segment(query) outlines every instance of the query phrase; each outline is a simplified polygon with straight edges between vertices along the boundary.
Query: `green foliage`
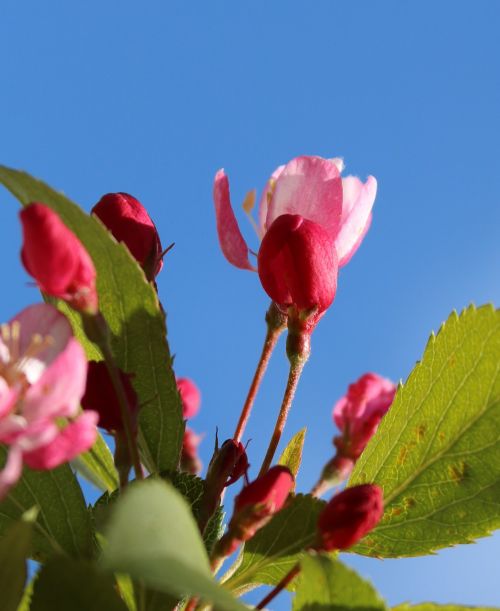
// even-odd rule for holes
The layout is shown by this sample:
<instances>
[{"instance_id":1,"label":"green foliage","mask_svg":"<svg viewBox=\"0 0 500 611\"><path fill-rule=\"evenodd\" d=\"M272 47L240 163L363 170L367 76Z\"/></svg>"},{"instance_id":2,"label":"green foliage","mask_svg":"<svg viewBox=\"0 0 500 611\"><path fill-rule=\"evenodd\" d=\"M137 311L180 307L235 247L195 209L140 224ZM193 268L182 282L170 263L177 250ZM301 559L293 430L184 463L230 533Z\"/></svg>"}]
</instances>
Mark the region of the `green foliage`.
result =
<instances>
[{"instance_id":1,"label":"green foliage","mask_svg":"<svg viewBox=\"0 0 500 611\"><path fill-rule=\"evenodd\" d=\"M110 233L94 218L89 216L62 194L25 173L0 166L0 181L24 206L34 201L42 202L56 211L65 223L78 237L86 247L94 262L97 272L97 283L100 307L111 329L113 350L120 368L135 375L133 382L143 408L140 414L140 441L143 460L151 472L177 468L184 429L180 399L178 394L166 337L165 318L153 286L147 282L143 272L124 245L116 243ZM67 315L89 358L98 360L102 358L97 347L88 340L83 331L80 316L62 303L56 304Z\"/></svg>"},{"instance_id":2,"label":"green foliage","mask_svg":"<svg viewBox=\"0 0 500 611\"><path fill-rule=\"evenodd\" d=\"M102 490L111 492L118 488L119 482L112 455L108 446L100 434L91 450L79 456L72 462L73 467L84 477Z\"/></svg>"},{"instance_id":3,"label":"green foliage","mask_svg":"<svg viewBox=\"0 0 500 611\"><path fill-rule=\"evenodd\" d=\"M25 512L36 506L39 510L33 533L32 558L43 561L56 552L64 552L72 556L90 557L93 549L93 537L89 515L81 489L71 469L67 464L50 471L35 471L25 468L21 479L0 506L0 533L4 533L12 522L19 520ZM4 448L0 446L0 456L3 461L6 453Z\"/></svg>"},{"instance_id":4,"label":"green foliage","mask_svg":"<svg viewBox=\"0 0 500 611\"><path fill-rule=\"evenodd\" d=\"M362 554L384 557L411 556L426 554L443 547L470 542L489 533L500 526L500 313L488 305L478 308L471 306L459 316L453 313L436 336L432 335L422 358L398 392L392 407L355 467L349 485L373 481L383 487L386 508L383 520L354 550Z\"/></svg>"},{"instance_id":5,"label":"green foliage","mask_svg":"<svg viewBox=\"0 0 500 611\"><path fill-rule=\"evenodd\" d=\"M402 604L392 608L392 611L498 611L498 608L487 607L465 606L447 604L425 603L415 604L417 605Z\"/></svg>"},{"instance_id":6,"label":"green foliage","mask_svg":"<svg viewBox=\"0 0 500 611\"><path fill-rule=\"evenodd\" d=\"M305 548L313 544L316 536L316 527L318 515L325 503L307 495L296 495L286 508L281 511L245 545L240 564L234 573L226 579L224 585L235 593L242 593L262 584L275 585L287 574L300 558Z\"/></svg>"},{"instance_id":7,"label":"green foliage","mask_svg":"<svg viewBox=\"0 0 500 611\"><path fill-rule=\"evenodd\" d=\"M179 597L195 595L216 604L218 608L230 611L241 611L246 608L213 580L205 548L196 524L185 500L169 483L158 480L151 480L137 483L120 498L113 509L112 516L107 532L108 543L103 552L102 565L110 570L127 573L136 580L140 580L148 587Z\"/></svg>"},{"instance_id":8,"label":"green foliage","mask_svg":"<svg viewBox=\"0 0 500 611\"><path fill-rule=\"evenodd\" d=\"M1 607L2 611L16 611L22 600L24 587L27 575L26 564L26 560L29 556L32 537L32 523L28 520L21 520L10 527L6 533L0 540L0 585Z\"/></svg>"},{"instance_id":9,"label":"green foliage","mask_svg":"<svg viewBox=\"0 0 500 611\"><path fill-rule=\"evenodd\" d=\"M321 554L322 555L306 556L301 561L301 571L296 589L296 595L293 602L293 611L384 611L386 607L384 602L370 583L364 580L354 571L330 556Z\"/></svg>"},{"instance_id":10,"label":"green foliage","mask_svg":"<svg viewBox=\"0 0 500 611\"><path fill-rule=\"evenodd\" d=\"M127 611L127 607L116 592L114 579L111 575L103 574L94 566L80 560L74 560L63 557L55 557L42 568L35 583L30 611Z\"/></svg>"},{"instance_id":11,"label":"green foliage","mask_svg":"<svg viewBox=\"0 0 500 611\"><path fill-rule=\"evenodd\" d=\"M288 467L293 475L296 478L301 464L303 448L307 428L303 428L296 434L292 438L286 447L279 459L278 464Z\"/></svg>"}]
</instances>

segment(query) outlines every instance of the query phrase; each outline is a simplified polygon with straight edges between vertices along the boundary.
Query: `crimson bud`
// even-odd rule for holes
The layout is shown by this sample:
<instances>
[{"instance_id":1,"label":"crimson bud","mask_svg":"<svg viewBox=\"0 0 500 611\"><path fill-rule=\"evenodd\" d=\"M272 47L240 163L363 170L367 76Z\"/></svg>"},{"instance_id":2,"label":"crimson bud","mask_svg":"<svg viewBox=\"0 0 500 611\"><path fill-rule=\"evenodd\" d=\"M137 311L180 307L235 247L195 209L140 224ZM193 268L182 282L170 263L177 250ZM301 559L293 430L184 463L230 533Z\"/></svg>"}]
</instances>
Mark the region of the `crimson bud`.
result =
<instances>
[{"instance_id":1,"label":"crimson bud","mask_svg":"<svg viewBox=\"0 0 500 611\"><path fill-rule=\"evenodd\" d=\"M316 547L319 551L341 550L349 548L355 544L377 525L383 514L383 493L380 487L370 484L365 484L346 489L332 498L320 514L318 519L319 543Z\"/></svg>"},{"instance_id":2,"label":"crimson bud","mask_svg":"<svg viewBox=\"0 0 500 611\"><path fill-rule=\"evenodd\" d=\"M196 434L192 429L186 428L184 434L181 455L181 468L182 470L192 474L198 474L202 468L202 464L198 456L198 452L197 451L199 443L201 442L202 436Z\"/></svg>"},{"instance_id":3,"label":"crimson bud","mask_svg":"<svg viewBox=\"0 0 500 611\"><path fill-rule=\"evenodd\" d=\"M278 306L286 313L291 308L300 315L312 316L314 325L335 298L337 283L338 263L333 239L321 225L296 214L284 214L275 219L263 238L258 255L258 272L263 288Z\"/></svg>"},{"instance_id":4,"label":"crimson bud","mask_svg":"<svg viewBox=\"0 0 500 611\"><path fill-rule=\"evenodd\" d=\"M126 193L110 193L103 196L100 200L92 209L92 213L96 215L112 234L117 241L125 243L132 255L144 269L148 278L152 280L160 271L163 264L161 256L162 248L157 230L152 220L143 205L132 196Z\"/></svg>"},{"instance_id":5,"label":"crimson bud","mask_svg":"<svg viewBox=\"0 0 500 611\"><path fill-rule=\"evenodd\" d=\"M252 538L256 532L268 523L272 516L281 510L293 489L295 482L293 475L287 467L281 466L274 466L262 476L245 486L235 499L234 506L234 511L226 533L218 542L215 554L220 557L224 557L234 552L241 543Z\"/></svg>"},{"instance_id":6,"label":"crimson bud","mask_svg":"<svg viewBox=\"0 0 500 611\"><path fill-rule=\"evenodd\" d=\"M106 365L104 361L89 361L85 393L81 401L82 407L86 410L93 410L99 413L98 426L111 433L124 431L118 398ZM132 424L134 428L133 432L137 433L137 419L139 408L137 395L131 383L132 374L128 374L120 370L119 372L122 385L126 396Z\"/></svg>"},{"instance_id":7,"label":"crimson bud","mask_svg":"<svg viewBox=\"0 0 500 611\"><path fill-rule=\"evenodd\" d=\"M64 300L75 309L86 313L95 314L98 308L98 299L95 285L96 273L92 260L82 244L71 230L67 227L53 210L41 203L32 203L20 212L23 232L23 244L21 252L21 258L24 266L30 275L34 277L40 289L47 294Z\"/></svg>"}]
</instances>

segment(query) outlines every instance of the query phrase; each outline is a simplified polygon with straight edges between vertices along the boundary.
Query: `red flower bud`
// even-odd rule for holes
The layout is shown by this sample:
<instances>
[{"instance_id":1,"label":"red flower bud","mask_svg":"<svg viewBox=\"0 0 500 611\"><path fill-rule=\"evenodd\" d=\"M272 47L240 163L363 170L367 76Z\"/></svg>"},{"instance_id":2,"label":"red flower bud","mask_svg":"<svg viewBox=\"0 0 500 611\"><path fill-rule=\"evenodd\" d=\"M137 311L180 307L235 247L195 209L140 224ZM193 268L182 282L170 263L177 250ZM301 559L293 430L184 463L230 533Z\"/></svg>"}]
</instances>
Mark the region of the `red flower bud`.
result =
<instances>
[{"instance_id":1,"label":"red flower bud","mask_svg":"<svg viewBox=\"0 0 500 611\"><path fill-rule=\"evenodd\" d=\"M86 410L93 410L99 413L99 419L98 426L110 432L120 432L124 430L119 403L119 402L106 365L103 361L99 362L94 361L90 361L88 365L87 381L85 393L81 401L82 407ZM137 427L137 418L139 409L137 396L130 380L133 375L120 371L120 376L123 387L125 391L133 425L136 433Z\"/></svg>"},{"instance_id":2,"label":"red flower bud","mask_svg":"<svg viewBox=\"0 0 500 611\"><path fill-rule=\"evenodd\" d=\"M263 238L258 255L258 272L262 285L267 293L284 312L290 307L294 307L300 312L314 312L317 319L332 303L336 292L338 267L334 241L322 226L299 215L283 214L274 221Z\"/></svg>"},{"instance_id":3,"label":"red flower bud","mask_svg":"<svg viewBox=\"0 0 500 611\"><path fill-rule=\"evenodd\" d=\"M347 549L355 544L377 525L383 514L383 493L380 487L370 484L365 484L346 489L334 496L319 515L318 526L320 542L316 549L326 551Z\"/></svg>"},{"instance_id":4,"label":"red flower bud","mask_svg":"<svg viewBox=\"0 0 500 611\"><path fill-rule=\"evenodd\" d=\"M179 393L181 398L183 410L183 417L185 420L193 417L198 413L201 402L201 394L198 388L190 378L177 378L176 380Z\"/></svg>"},{"instance_id":5,"label":"red flower bud","mask_svg":"<svg viewBox=\"0 0 500 611\"><path fill-rule=\"evenodd\" d=\"M56 213L48 207L39 203L32 203L20 212L23 231L23 246L21 252L21 258L24 266L30 275L33 276L41 290L49 295L66 300L75 309L93 314L97 312L98 300L95 284L96 273L92 260L82 244L70 229L69 230Z\"/></svg>"},{"instance_id":6,"label":"red flower bud","mask_svg":"<svg viewBox=\"0 0 500 611\"><path fill-rule=\"evenodd\" d=\"M114 236L117 241L125 243L133 257L137 260L144 269L148 278L152 280L160 271L163 265L161 257L162 247L156 227L144 207L137 199L125 193L112 193L105 195L92 209L92 213L96 215Z\"/></svg>"},{"instance_id":7,"label":"red flower bud","mask_svg":"<svg viewBox=\"0 0 500 611\"><path fill-rule=\"evenodd\" d=\"M264 475L255 480L243 488L239 495L235 499L235 515L247 508L253 508L254 514L260 518L271 516L279 511L284 505L294 485L294 478L289 469L283 466L274 466Z\"/></svg>"},{"instance_id":8,"label":"red flower bud","mask_svg":"<svg viewBox=\"0 0 500 611\"><path fill-rule=\"evenodd\" d=\"M198 474L202 468L202 464L198 456L197 449L202 437L196 434L193 430L186 428L184 433L182 450L181 455L181 469L189 473Z\"/></svg>"}]
</instances>

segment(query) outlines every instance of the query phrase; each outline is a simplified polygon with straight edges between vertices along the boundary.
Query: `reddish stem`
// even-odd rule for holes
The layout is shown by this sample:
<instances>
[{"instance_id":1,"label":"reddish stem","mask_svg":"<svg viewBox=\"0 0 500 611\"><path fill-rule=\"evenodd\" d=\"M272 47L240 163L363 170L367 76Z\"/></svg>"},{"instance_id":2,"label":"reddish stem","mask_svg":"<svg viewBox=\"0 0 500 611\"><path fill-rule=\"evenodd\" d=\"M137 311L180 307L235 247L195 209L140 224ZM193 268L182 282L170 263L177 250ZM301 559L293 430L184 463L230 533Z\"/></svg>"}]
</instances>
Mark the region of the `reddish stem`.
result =
<instances>
[{"instance_id":1,"label":"reddish stem","mask_svg":"<svg viewBox=\"0 0 500 611\"><path fill-rule=\"evenodd\" d=\"M245 429L259 388L270 359L271 355L278 340L286 325L286 317L280 313L274 303L272 303L266 315L267 326L268 328L263 348L250 388L239 419L233 438L237 442L241 440Z\"/></svg>"},{"instance_id":2,"label":"reddish stem","mask_svg":"<svg viewBox=\"0 0 500 611\"><path fill-rule=\"evenodd\" d=\"M301 569L300 564L296 564L291 570L276 586L267 596L263 598L261 602L256 606L256 609L262 609L278 595L299 573Z\"/></svg>"},{"instance_id":3,"label":"reddish stem","mask_svg":"<svg viewBox=\"0 0 500 611\"><path fill-rule=\"evenodd\" d=\"M261 467L258 477L264 475L268 470L273 460L275 453L283 432L290 409L305 362L304 361L291 362L288 379L281 407L279 412L274 431L271 438L268 449Z\"/></svg>"}]
</instances>

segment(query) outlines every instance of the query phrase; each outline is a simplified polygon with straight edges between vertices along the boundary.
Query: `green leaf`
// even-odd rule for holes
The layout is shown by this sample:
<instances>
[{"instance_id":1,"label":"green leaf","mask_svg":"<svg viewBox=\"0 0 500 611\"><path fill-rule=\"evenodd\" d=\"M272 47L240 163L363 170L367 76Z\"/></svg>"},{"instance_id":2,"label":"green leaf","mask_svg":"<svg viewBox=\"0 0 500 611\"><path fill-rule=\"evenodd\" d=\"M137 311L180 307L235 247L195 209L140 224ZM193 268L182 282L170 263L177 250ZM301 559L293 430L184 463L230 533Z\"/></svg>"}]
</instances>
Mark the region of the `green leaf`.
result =
<instances>
[{"instance_id":1,"label":"green leaf","mask_svg":"<svg viewBox=\"0 0 500 611\"><path fill-rule=\"evenodd\" d=\"M94 218L89 216L62 194L25 173L0 166L0 181L24 206L34 201L42 202L57 212L65 223L78 237L86 247L94 262L97 272L97 283L100 307L111 329L112 335L112 348L120 368L135 375L133 383L143 407L140 414L140 441L143 461L151 472L177 468L182 442L184 426L180 401L171 364L171 359L166 338L165 317L161 309L156 292L152 285L148 283L142 270L123 244L118 244L107 230ZM83 331L80 316L59 301L58 306L69 318L77 336L86 350L88 358L98 360L102 358L96 346L88 341Z\"/></svg>"},{"instance_id":2,"label":"green leaf","mask_svg":"<svg viewBox=\"0 0 500 611\"><path fill-rule=\"evenodd\" d=\"M296 589L296 595L293 602L293 611L382 611L386 609L385 604L371 584L363 579L354 571L332 557L323 555L305 556L301 562L301 571Z\"/></svg>"},{"instance_id":3,"label":"green leaf","mask_svg":"<svg viewBox=\"0 0 500 611\"><path fill-rule=\"evenodd\" d=\"M127 611L127 607L115 590L115 583L112 575L102 574L95 566L80 560L74 560L63 557L58 557L53 559L41 569L35 584L30 611Z\"/></svg>"},{"instance_id":4,"label":"green leaf","mask_svg":"<svg viewBox=\"0 0 500 611\"><path fill-rule=\"evenodd\" d=\"M317 518L325 503L310 496L298 495L245 545L241 561L235 572L224 581L224 586L235 593L240 594L262 584L275 585L290 571L300 558L304 550L314 542L316 534Z\"/></svg>"},{"instance_id":5,"label":"green leaf","mask_svg":"<svg viewBox=\"0 0 500 611\"><path fill-rule=\"evenodd\" d=\"M355 467L349 485L373 482L384 488L385 512L382 522L353 550L362 554L383 557L414 556L430 553L437 549L461 543L467 543L487 535L500 526L500 312L487 305L479 308L471 306L459 316L453 313L436 336L432 335L422 358L398 392L393 405Z\"/></svg>"},{"instance_id":6,"label":"green leaf","mask_svg":"<svg viewBox=\"0 0 500 611\"><path fill-rule=\"evenodd\" d=\"M65 552L70 555L89 557L93 550L93 535L89 513L79 484L69 465L62 465L56 469L48 471L35 471L25 468L21 479L11 491L6 499L0 503L0 534L5 532L11 523L20 519L23 513L35 506L40 510L34 526L32 549L32 557L42 562L56 552ZM0 463L5 460L6 452L4 447L0 445Z\"/></svg>"},{"instance_id":7,"label":"green leaf","mask_svg":"<svg viewBox=\"0 0 500 611\"><path fill-rule=\"evenodd\" d=\"M97 486L100 490L111 492L117 489L119 484L118 475L114 465L113 457L109 448L101 435L99 434L95 443L92 448L72 461L72 466L84 477Z\"/></svg>"},{"instance_id":8,"label":"green leaf","mask_svg":"<svg viewBox=\"0 0 500 611\"><path fill-rule=\"evenodd\" d=\"M115 505L107 532L108 546L103 550L102 565L112 571L127 573L136 580L141 580L146 586L178 597L199 596L204 600L215 603L218 608L230 611L242 611L246 608L213 580L205 548L188 504L174 487L166 482L151 479L131 486Z\"/></svg>"},{"instance_id":9,"label":"green leaf","mask_svg":"<svg viewBox=\"0 0 500 611\"><path fill-rule=\"evenodd\" d=\"M128 575L122 574L116 574L115 577L118 589L121 596L127 607L128 611L137 611L136 601L135 600L134 585L132 579Z\"/></svg>"},{"instance_id":10,"label":"green leaf","mask_svg":"<svg viewBox=\"0 0 500 611\"><path fill-rule=\"evenodd\" d=\"M0 579L1 607L2 611L16 611L21 603L23 598L23 593L27 575L26 560L29 556L32 537L32 522L25 520L21 520L10 527L4 536L0 538Z\"/></svg>"},{"instance_id":11,"label":"green leaf","mask_svg":"<svg viewBox=\"0 0 500 611\"><path fill-rule=\"evenodd\" d=\"M279 459L278 464L288 467L296 479L299 470L302 458L303 447L307 428L304 428L294 435L286 447Z\"/></svg>"},{"instance_id":12,"label":"green leaf","mask_svg":"<svg viewBox=\"0 0 500 611\"><path fill-rule=\"evenodd\" d=\"M422 603L414 605L407 604L405 603L392 608L392 611L498 611L498 608L488 607L466 606L446 604L426 603Z\"/></svg>"}]
</instances>

